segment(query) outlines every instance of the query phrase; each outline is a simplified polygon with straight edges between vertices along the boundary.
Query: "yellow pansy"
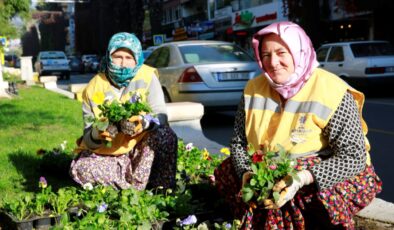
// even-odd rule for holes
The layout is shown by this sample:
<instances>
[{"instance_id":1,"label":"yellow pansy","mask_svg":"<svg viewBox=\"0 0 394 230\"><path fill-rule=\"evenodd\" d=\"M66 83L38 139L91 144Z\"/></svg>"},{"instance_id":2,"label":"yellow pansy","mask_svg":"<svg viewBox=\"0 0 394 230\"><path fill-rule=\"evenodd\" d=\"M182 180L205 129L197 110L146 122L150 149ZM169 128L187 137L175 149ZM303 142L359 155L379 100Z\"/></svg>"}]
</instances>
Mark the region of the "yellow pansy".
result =
<instances>
[{"instance_id":1,"label":"yellow pansy","mask_svg":"<svg viewBox=\"0 0 394 230\"><path fill-rule=\"evenodd\" d=\"M225 147L221 148L220 152L226 155L230 155L230 151L229 148Z\"/></svg>"},{"instance_id":2,"label":"yellow pansy","mask_svg":"<svg viewBox=\"0 0 394 230\"><path fill-rule=\"evenodd\" d=\"M105 94L103 92L97 91L99 92L95 92L92 98L93 102L98 105L100 105L104 103L105 98Z\"/></svg>"},{"instance_id":3,"label":"yellow pansy","mask_svg":"<svg viewBox=\"0 0 394 230\"><path fill-rule=\"evenodd\" d=\"M203 158L204 160L208 160L210 156L210 155L207 149L205 148L204 147L203 154Z\"/></svg>"}]
</instances>

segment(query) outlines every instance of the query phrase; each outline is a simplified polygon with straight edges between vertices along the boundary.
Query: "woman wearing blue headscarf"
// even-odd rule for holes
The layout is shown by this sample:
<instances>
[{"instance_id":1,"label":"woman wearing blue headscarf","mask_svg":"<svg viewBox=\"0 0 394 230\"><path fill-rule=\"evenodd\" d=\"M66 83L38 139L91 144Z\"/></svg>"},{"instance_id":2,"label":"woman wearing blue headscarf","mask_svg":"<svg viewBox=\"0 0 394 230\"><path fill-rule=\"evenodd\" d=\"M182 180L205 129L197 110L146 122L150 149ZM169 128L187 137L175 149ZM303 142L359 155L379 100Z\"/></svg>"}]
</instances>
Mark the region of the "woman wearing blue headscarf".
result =
<instances>
[{"instance_id":1,"label":"woman wearing blue headscarf","mask_svg":"<svg viewBox=\"0 0 394 230\"><path fill-rule=\"evenodd\" d=\"M155 69L143 64L143 57L141 43L135 35L124 32L113 35L109 42L106 54L102 61L100 71L89 83L82 93L82 107L84 119L84 135L79 139L77 151L80 155L72 162L70 173L73 179L78 183L84 186L89 184L94 185L98 184L109 185L119 189L135 188L141 190L147 186L152 187L162 186L166 188L173 187L175 182L177 147L177 137L168 125L164 95ZM103 132L93 127L90 117L100 118L98 95L106 101L115 101L122 102L129 101L134 95L141 95L142 100L149 104L153 112L158 117L153 119L151 114L135 116L128 120L135 123L136 127L131 134L123 129L111 136L112 146L104 145L105 141L108 137L108 132Z\"/></svg>"}]
</instances>

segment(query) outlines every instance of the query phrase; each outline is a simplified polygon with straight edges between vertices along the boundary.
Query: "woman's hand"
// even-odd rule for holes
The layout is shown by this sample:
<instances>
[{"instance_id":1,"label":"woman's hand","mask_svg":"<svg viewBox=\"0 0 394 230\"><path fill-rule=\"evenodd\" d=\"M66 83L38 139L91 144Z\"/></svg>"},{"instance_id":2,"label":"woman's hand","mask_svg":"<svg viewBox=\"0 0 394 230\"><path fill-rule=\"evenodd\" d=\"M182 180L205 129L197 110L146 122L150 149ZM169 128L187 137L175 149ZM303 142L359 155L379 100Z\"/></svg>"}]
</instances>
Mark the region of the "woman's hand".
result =
<instances>
[{"instance_id":1,"label":"woman's hand","mask_svg":"<svg viewBox=\"0 0 394 230\"><path fill-rule=\"evenodd\" d=\"M275 202L271 199L267 199L263 201L264 208L269 209L275 209L280 208L286 203L290 200L293 199L298 190L304 186L307 185L311 184L313 181L313 177L311 173L307 170L303 170L299 172L298 171L297 176L298 178L296 179L289 175L288 175L274 185L273 190L273 192L279 192L280 195L278 200Z\"/></svg>"}]
</instances>

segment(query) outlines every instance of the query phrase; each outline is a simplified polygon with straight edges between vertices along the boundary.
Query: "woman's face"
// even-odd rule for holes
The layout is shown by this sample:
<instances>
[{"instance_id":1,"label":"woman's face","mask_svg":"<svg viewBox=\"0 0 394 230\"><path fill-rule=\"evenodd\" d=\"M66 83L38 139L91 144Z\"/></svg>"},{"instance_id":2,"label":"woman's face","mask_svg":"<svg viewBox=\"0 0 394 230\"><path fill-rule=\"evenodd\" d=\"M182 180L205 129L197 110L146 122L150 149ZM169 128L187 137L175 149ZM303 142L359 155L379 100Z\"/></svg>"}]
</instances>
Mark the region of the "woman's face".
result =
<instances>
[{"instance_id":1,"label":"woman's face","mask_svg":"<svg viewBox=\"0 0 394 230\"><path fill-rule=\"evenodd\" d=\"M260 56L264 70L265 70L273 81L278 84L282 84L287 83L291 75L295 70L293 58L287 46L279 36L275 34L269 34L263 37Z\"/></svg>"},{"instance_id":2,"label":"woman's face","mask_svg":"<svg viewBox=\"0 0 394 230\"><path fill-rule=\"evenodd\" d=\"M132 68L136 66L136 62L133 55L131 51L125 48L120 48L111 54L112 62L115 65L122 67Z\"/></svg>"}]
</instances>

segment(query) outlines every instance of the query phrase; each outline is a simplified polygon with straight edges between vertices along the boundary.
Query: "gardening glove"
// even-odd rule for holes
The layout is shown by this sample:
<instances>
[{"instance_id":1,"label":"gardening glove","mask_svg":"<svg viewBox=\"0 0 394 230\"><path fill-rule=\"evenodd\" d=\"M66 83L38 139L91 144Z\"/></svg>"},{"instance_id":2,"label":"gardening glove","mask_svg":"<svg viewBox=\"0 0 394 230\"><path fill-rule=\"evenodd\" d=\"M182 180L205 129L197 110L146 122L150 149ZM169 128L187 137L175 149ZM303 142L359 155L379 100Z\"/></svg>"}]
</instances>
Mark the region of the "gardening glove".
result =
<instances>
[{"instance_id":1,"label":"gardening glove","mask_svg":"<svg viewBox=\"0 0 394 230\"><path fill-rule=\"evenodd\" d=\"M276 209L280 208L286 203L290 200L293 199L298 190L304 186L307 185L311 184L313 181L313 177L311 173L307 170L303 170L299 172L298 171L297 175L299 179L296 179L289 175L288 175L275 184L273 188L273 192L279 192L280 194L279 198L275 203L275 201L271 199L267 199L263 201L264 207L264 208L269 209Z\"/></svg>"},{"instance_id":2,"label":"gardening glove","mask_svg":"<svg viewBox=\"0 0 394 230\"><path fill-rule=\"evenodd\" d=\"M109 142L113 141L112 140L110 133L106 131L102 131L95 128L92 128L91 132L91 136L93 140L104 140Z\"/></svg>"},{"instance_id":3,"label":"gardening glove","mask_svg":"<svg viewBox=\"0 0 394 230\"><path fill-rule=\"evenodd\" d=\"M145 130L146 122L144 122L144 117L141 115L137 115L133 116L128 119L127 119L126 123L131 124L133 124L127 128L127 127L123 127L123 124L122 127L122 132L129 135L133 137L141 133ZM125 125L127 126L127 124Z\"/></svg>"}]
</instances>

